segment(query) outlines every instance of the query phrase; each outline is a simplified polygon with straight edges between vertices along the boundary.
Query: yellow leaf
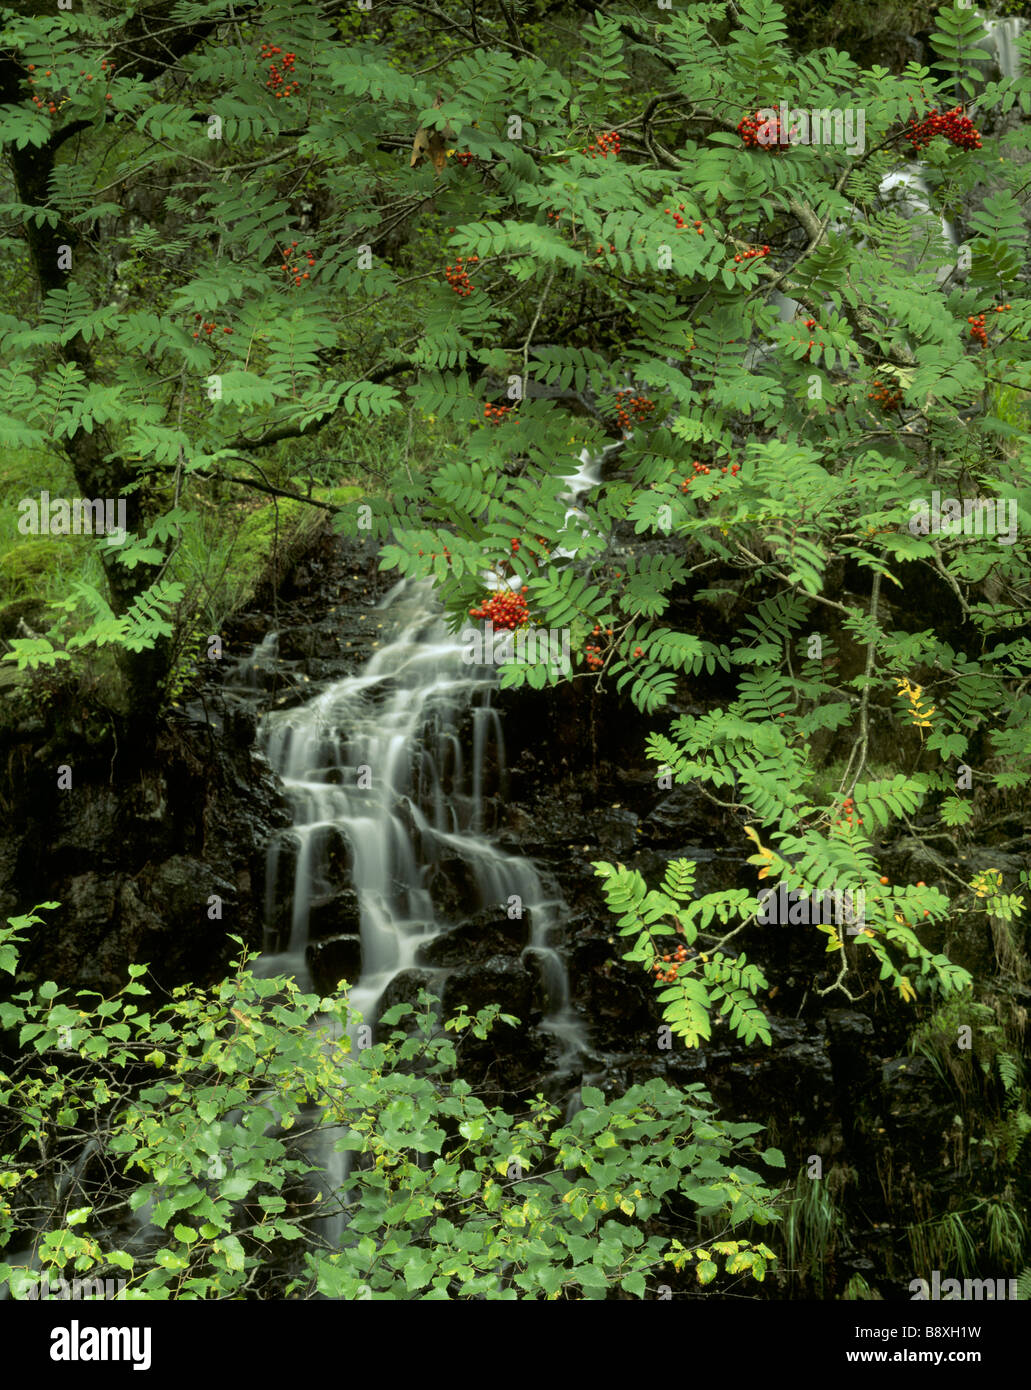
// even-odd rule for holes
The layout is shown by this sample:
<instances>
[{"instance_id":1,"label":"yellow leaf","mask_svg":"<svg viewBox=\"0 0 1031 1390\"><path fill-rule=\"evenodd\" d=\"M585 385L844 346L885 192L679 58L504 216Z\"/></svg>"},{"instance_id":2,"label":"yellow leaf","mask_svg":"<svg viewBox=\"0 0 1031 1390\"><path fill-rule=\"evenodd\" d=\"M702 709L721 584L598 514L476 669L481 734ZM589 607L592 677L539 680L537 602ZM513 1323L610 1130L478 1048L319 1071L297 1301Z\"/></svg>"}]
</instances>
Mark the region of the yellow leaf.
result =
<instances>
[{"instance_id":1,"label":"yellow leaf","mask_svg":"<svg viewBox=\"0 0 1031 1390\"><path fill-rule=\"evenodd\" d=\"M915 991L908 979L901 978L898 983L898 989L903 999L907 1002L915 1000L916 996Z\"/></svg>"}]
</instances>

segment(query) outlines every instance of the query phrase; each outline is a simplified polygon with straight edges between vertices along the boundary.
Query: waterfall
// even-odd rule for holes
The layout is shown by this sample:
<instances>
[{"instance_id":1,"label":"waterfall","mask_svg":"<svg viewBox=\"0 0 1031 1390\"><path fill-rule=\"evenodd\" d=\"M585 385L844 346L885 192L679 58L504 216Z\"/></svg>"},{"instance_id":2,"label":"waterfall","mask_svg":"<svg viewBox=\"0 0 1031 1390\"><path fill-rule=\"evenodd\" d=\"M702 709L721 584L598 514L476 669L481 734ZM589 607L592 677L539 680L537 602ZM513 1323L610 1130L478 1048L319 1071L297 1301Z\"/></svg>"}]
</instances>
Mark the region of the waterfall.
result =
<instances>
[{"instance_id":1,"label":"waterfall","mask_svg":"<svg viewBox=\"0 0 1031 1390\"><path fill-rule=\"evenodd\" d=\"M575 559L584 537L591 533L587 515L579 503L581 497L596 490L602 482L602 472L609 459L621 451L628 439L632 438L632 431L626 431L621 439L603 447L599 454L593 456L587 448L581 451L577 468L573 473L563 477L566 486L559 498L567 504L560 539L565 538L565 543L555 548L552 553L553 561L562 558Z\"/></svg>"},{"instance_id":2,"label":"waterfall","mask_svg":"<svg viewBox=\"0 0 1031 1390\"><path fill-rule=\"evenodd\" d=\"M941 265L935 272L936 282L941 285L964 268L963 256L954 227L946 218L936 216L931 205L931 191L924 176L924 166L920 163L912 163L886 175L879 184L879 193L882 201L904 218L936 217L939 222L942 250L957 257L952 265ZM915 254L911 265L914 270L919 267L919 257Z\"/></svg>"},{"instance_id":3,"label":"waterfall","mask_svg":"<svg viewBox=\"0 0 1031 1390\"><path fill-rule=\"evenodd\" d=\"M1010 16L998 18L984 18L984 35L977 46L990 54L1000 77L1004 79L1012 79L1019 75L1021 63L1017 42L1025 29L1027 21L1023 17Z\"/></svg>"},{"instance_id":4,"label":"waterfall","mask_svg":"<svg viewBox=\"0 0 1031 1390\"><path fill-rule=\"evenodd\" d=\"M379 607L385 641L358 674L341 679L303 706L267 714L258 733L268 760L280 778L293 812L293 828L269 847L267 871L267 941L257 974L293 974L303 988L312 988L311 951L333 945L351 963L351 1005L372 1025L385 991L400 973L420 964L420 951L460 918L495 912L500 919L529 913L530 932L522 957L537 969L545 1008L540 1028L555 1038L558 1054L557 1072L576 1085L587 1036L571 1004L567 971L558 944L563 903L546 888L532 861L497 849L486 832L493 803L504 791L505 773L501 720L490 702L494 678L491 667L471 665L469 644L448 634L426 583L400 582ZM464 906L448 914L434 906L433 879L460 865ZM346 1184L349 1155L332 1153L332 1141L322 1144L318 1158L325 1168L324 1193ZM288 911L275 915L277 891L288 845L293 858ZM466 717L471 721L471 757L465 757L459 728ZM326 1236L339 1235L340 1226L330 1224ZM316 915L321 936L312 934Z\"/></svg>"}]
</instances>

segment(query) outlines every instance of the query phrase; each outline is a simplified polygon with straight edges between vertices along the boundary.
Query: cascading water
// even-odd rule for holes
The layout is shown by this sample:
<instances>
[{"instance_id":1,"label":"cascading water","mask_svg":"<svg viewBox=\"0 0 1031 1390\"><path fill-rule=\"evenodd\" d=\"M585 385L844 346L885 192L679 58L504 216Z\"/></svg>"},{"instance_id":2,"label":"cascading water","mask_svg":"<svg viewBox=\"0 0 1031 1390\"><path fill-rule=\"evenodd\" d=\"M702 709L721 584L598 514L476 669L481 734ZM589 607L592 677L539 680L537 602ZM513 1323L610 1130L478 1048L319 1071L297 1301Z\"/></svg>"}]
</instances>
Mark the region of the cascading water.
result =
<instances>
[{"instance_id":1,"label":"cascading water","mask_svg":"<svg viewBox=\"0 0 1031 1390\"><path fill-rule=\"evenodd\" d=\"M499 850L485 834L490 796L502 792L505 773L501 722L490 702L493 671L469 663L470 646L449 634L433 610L428 585L401 581L380 605L384 625L396 631L359 674L338 681L302 707L267 714L260 735L270 764L279 775L293 810L293 867L288 920L282 916L283 941L272 928L258 974L292 973L303 987L311 987L308 953L312 912L346 887L357 897L360 968L350 994L351 1005L371 1024L384 993L399 974L420 964L420 951L450 925L434 905L430 878L444 866L460 862L477 901L466 903L465 917L483 910L530 915L530 937L523 954L536 962L545 1008L540 1028L554 1037L558 1048L557 1072L575 1086L587 1038L570 1002L568 975L557 945L562 903L548 891L531 861ZM267 919L272 924L286 845L278 837L269 849ZM348 1155L332 1153L331 1141L317 1155L326 1170L325 1192L346 1184ZM466 715L471 719L471 758L464 757L458 726Z\"/></svg>"},{"instance_id":2,"label":"cascading water","mask_svg":"<svg viewBox=\"0 0 1031 1390\"><path fill-rule=\"evenodd\" d=\"M1021 17L1013 16L985 19L983 15L983 34L976 46L991 55L991 60L1000 78L1012 79L1018 75L1020 68L1020 54L1016 44L1027 26L1027 20Z\"/></svg>"}]
</instances>

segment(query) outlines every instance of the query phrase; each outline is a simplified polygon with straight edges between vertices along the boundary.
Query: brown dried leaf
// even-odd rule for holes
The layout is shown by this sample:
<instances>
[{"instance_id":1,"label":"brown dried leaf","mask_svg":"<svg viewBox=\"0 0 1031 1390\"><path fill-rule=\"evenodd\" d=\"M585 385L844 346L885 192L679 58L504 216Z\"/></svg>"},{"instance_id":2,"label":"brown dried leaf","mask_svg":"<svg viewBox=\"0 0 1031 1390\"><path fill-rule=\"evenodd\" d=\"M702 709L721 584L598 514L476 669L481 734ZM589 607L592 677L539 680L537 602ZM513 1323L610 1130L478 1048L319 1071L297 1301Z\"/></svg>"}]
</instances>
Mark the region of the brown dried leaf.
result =
<instances>
[{"instance_id":1,"label":"brown dried leaf","mask_svg":"<svg viewBox=\"0 0 1031 1390\"><path fill-rule=\"evenodd\" d=\"M447 159L445 143L439 132L420 129L414 138L410 167L417 167L428 154L438 174L445 166Z\"/></svg>"}]
</instances>

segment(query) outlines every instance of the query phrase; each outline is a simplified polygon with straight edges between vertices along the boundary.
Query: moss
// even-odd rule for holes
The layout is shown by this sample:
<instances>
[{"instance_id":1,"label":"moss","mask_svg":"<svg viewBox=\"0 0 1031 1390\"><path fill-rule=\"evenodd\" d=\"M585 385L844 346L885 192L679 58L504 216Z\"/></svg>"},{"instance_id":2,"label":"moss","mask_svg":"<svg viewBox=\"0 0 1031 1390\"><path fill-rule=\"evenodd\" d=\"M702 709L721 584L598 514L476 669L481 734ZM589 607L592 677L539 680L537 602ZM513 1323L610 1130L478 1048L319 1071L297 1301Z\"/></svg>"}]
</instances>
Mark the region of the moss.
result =
<instances>
[{"instance_id":1,"label":"moss","mask_svg":"<svg viewBox=\"0 0 1031 1390\"><path fill-rule=\"evenodd\" d=\"M44 601L36 597L28 596L0 604L0 638L7 639L18 636L20 624L23 620L31 628L44 632L53 616Z\"/></svg>"},{"instance_id":2,"label":"moss","mask_svg":"<svg viewBox=\"0 0 1031 1390\"><path fill-rule=\"evenodd\" d=\"M329 524L330 513L303 502L280 498L276 504L268 503L251 512L241 526L237 539L232 568L232 608L237 609L245 605L265 589L280 583ZM340 506L363 495L361 487L337 487L316 490L313 495L317 500Z\"/></svg>"},{"instance_id":3,"label":"moss","mask_svg":"<svg viewBox=\"0 0 1031 1390\"><path fill-rule=\"evenodd\" d=\"M0 555L0 576L16 595L28 591L37 593L46 588L49 578L61 568L72 556L67 539L54 538L39 536L13 545Z\"/></svg>"},{"instance_id":4,"label":"moss","mask_svg":"<svg viewBox=\"0 0 1031 1390\"><path fill-rule=\"evenodd\" d=\"M3 490L8 500L24 497L38 498L40 490L48 490L52 496L78 496L78 490L71 467L63 455L49 452L44 449L24 449L12 448L4 450L3 479Z\"/></svg>"}]
</instances>

